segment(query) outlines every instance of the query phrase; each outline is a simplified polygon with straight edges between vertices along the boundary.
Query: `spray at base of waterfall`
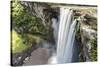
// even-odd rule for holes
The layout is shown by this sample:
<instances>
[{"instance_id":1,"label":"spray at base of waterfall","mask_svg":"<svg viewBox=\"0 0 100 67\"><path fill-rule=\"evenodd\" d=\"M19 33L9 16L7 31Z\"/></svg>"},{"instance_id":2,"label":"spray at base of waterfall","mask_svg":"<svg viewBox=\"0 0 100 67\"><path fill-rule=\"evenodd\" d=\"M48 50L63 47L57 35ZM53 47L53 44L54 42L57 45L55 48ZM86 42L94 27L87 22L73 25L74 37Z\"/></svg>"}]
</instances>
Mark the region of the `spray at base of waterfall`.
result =
<instances>
[{"instance_id":1,"label":"spray at base of waterfall","mask_svg":"<svg viewBox=\"0 0 100 67\"><path fill-rule=\"evenodd\" d=\"M55 53L49 58L48 63L49 64L57 64L57 57Z\"/></svg>"}]
</instances>

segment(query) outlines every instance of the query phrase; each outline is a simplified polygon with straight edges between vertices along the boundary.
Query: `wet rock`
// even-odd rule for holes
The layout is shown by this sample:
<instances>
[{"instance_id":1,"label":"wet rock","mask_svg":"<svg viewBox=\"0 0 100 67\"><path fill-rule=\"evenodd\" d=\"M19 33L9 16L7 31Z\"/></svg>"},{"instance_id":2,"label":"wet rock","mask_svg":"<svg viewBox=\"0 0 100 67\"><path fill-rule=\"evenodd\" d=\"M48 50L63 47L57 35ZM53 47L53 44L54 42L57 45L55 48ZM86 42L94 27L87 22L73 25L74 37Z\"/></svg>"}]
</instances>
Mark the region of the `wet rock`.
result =
<instances>
[{"instance_id":1,"label":"wet rock","mask_svg":"<svg viewBox=\"0 0 100 67\"><path fill-rule=\"evenodd\" d=\"M83 47L83 52L84 60L88 62L89 61L91 61L90 55L91 49L92 46L90 41L96 37L97 37L97 32L95 30L88 28L87 29L84 25L82 28L81 26L81 39L83 40L81 40Z\"/></svg>"},{"instance_id":2,"label":"wet rock","mask_svg":"<svg viewBox=\"0 0 100 67\"><path fill-rule=\"evenodd\" d=\"M86 28L87 27L83 27L82 30L83 36L87 37L89 39L93 38L92 39L95 37L96 37L97 33L95 30Z\"/></svg>"},{"instance_id":3,"label":"wet rock","mask_svg":"<svg viewBox=\"0 0 100 67\"><path fill-rule=\"evenodd\" d=\"M37 49L31 53L30 59L26 61L23 65L36 65L47 64L48 62L49 55L50 51L49 53L48 49L44 48L39 48Z\"/></svg>"},{"instance_id":4,"label":"wet rock","mask_svg":"<svg viewBox=\"0 0 100 67\"><path fill-rule=\"evenodd\" d=\"M11 54L11 58L12 56L11 61L11 65L14 66L21 66L24 62L25 59L26 61L26 57L28 61L28 56L30 56L32 51L33 51L37 48L33 45L32 47L22 52L18 53Z\"/></svg>"}]
</instances>

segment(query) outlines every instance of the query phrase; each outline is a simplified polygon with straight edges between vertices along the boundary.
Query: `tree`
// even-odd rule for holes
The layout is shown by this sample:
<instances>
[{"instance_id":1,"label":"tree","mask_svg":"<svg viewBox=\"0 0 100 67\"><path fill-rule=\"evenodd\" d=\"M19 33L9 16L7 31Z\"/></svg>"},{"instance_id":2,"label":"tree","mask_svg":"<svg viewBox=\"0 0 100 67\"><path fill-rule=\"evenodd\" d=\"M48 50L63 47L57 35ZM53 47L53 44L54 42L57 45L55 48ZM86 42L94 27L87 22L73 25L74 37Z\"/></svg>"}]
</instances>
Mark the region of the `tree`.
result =
<instances>
[{"instance_id":1,"label":"tree","mask_svg":"<svg viewBox=\"0 0 100 67\"><path fill-rule=\"evenodd\" d=\"M33 15L29 12L28 12L26 7L25 6L21 6L23 5L19 2L21 1L12 1L11 9L12 7L11 11L12 23L12 28L18 32L19 33L27 33L34 34L34 33L38 34L45 35L47 31L43 24L42 25L41 19L34 15Z\"/></svg>"},{"instance_id":2,"label":"tree","mask_svg":"<svg viewBox=\"0 0 100 67\"><path fill-rule=\"evenodd\" d=\"M25 6L32 15L37 17L41 19L42 20L42 24L46 27L47 27L47 22L46 20L48 17L49 16L44 13L44 9L48 8L46 7L50 8L51 7L46 4L43 4L30 2L24 2L24 1L20 3L24 6Z\"/></svg>"}]
</instances>

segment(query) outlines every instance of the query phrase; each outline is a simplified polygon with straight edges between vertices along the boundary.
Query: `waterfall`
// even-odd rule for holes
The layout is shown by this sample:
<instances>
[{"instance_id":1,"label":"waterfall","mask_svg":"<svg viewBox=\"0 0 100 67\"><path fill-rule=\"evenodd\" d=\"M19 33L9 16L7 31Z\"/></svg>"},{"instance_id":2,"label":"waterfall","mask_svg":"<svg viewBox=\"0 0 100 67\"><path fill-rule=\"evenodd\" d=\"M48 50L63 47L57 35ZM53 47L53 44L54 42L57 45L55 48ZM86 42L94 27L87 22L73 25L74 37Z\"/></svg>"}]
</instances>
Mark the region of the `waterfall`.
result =
<instances>
[{"instance_id":1,"label":"waterfall","mask_svg":"<svg viewBox=\"0 0 100 67\"><path fill-rule=\"evenodd\" d=\"M56 47L57 43L56 45L57 42L58 36L59 25L59 21L58 23L56 18L52 18L52 25L54 38L55 42L56 42L54 47ZM48 63L51 64L56 64L57 63L56 56L56 50L54 50L51 57L49 58Z\"/></svg>"},{"instance_id":2,"label":"waterfall","mask_svg":"<svg viewBox=\"0 0 100 67\"><path fill-rule=\"evenodd\" d=\"M58 36L59 24L59 23L56 18L52 18L52 28L54 29L53 32L55 42L57 42Z\"/></svg>"},{"instance_id":3,"label":"waterfall","mask_svg":"<svg viewBox=\"0 0 100 67\"><path fill-rule=\"evenodd\" d=\"M62 7L60 9L60 18L59 29L58 34L57 49L57 63L68 63L72 62L73 51L73 47L75 39L75 29L77 21L75 20L73 20L73 11L69 9Z\"/></svg>"}]
</instances>

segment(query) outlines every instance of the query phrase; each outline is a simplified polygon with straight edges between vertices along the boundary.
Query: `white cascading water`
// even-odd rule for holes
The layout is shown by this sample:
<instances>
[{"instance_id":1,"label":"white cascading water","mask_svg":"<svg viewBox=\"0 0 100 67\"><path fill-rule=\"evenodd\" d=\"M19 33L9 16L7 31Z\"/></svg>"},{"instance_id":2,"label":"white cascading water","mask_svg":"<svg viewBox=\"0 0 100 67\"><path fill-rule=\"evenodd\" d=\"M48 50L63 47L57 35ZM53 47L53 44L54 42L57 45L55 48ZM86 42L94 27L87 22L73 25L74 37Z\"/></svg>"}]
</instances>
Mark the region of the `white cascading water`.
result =
<instances>
[{"instance_id":1,"label":"white cascading water","mask_svg":"<svg viewBox=\"0 0 100 67\"><path fill-rule=\"evenodd\" d=\"M54 38L56 43L55 44L57 43L58 35L59 25L59 21L58 23L56 18L52 18L52 25ZM57 58L56 51L53 51L52 56L49 58L48 63L51 64L56 64L57 63L56 56Z\"/></svg>"},{"instance_id":2,"label":"white cascading water","mask_svg":"<svg viewBox=\"0 0 100 67\"><path fill-rule=\"evenodd\" d=\"M54 37L56 44L57 42L58 36L59 24L59 23L56 18L52 18L52 28L54 29L53 32Z\"/></svg>"},{"instance_id":3,"label":"white cascading water","mask_svg":"<svg viewBox=\"0 0 100 67\"><path fill-rule=\"evenodd\" d=\"M74 44L75 34L75 29L77 21L75 20L73 20L73 11L69 9L62 7L60 9L60 20L58 23L57 20L54 18L52 18L52 23L53 21L52 28L55 30L53 32L54 36L57 46L57 51L56 56L54 53L53 55L49 60L50 65L51 64L62 63L68 63L72 62L73 50L73 45L76 45Z\"/></svg>"},{"instance_id":4,"label":"white cascading water","mask_svg":"<svg viewBox=\"0 0 100 67\"><path fill-rule=\"evenodd\" d=\"M69 9L65 8L61 7L63 8L60 8L60 19L59 30L58 35L57 50L57 63L68 63L72 62L73 49L72 49L74 44L75 34L75 28L77 21L75 20L73 20L73 11Z\"/></svg>"}]
</instances>

